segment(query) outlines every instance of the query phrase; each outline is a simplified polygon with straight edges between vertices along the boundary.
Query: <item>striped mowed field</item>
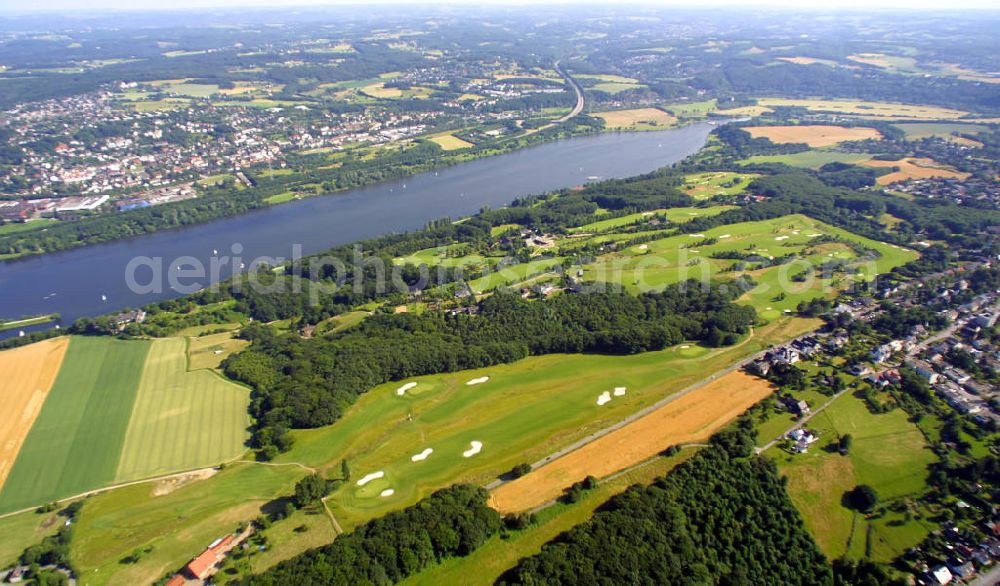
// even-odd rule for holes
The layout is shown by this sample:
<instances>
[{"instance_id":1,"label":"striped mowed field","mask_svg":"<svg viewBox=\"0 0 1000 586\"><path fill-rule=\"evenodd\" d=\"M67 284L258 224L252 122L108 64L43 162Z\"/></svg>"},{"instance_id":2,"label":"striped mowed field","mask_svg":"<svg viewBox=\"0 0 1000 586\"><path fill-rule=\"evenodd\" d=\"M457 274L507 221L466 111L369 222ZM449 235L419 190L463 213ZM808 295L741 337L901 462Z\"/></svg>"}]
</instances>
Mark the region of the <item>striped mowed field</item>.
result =
<instances>
[{"instance_id":1,"label":"striped mowed field","mask_svg":"<svg viewBox=\"0 0 1000 586\"><path fill-rule=\"evenodd\" d=\"M180 337L153 340L146 362L116 475L116 480L125 481L212 465L238 456L244 451L250 423L248 412L249 390L230 382L208 369L187 371L186 341Z\"/></svg>"},{"instance_id":2,"label":"striped mowed field","mask_svg":"<svg viewBox=\"0 0 1000 586\"><path fill-rule=\"evenodd\" d=\"M5 482L0 487L0 513L24 509L124 481L219 464L242 453L247 436L249 391L209 370L188 371L186 339L180 338L124 341L108 337L73 337L61 339L67 347L55 380L18 452ZM0 381L18 370L0 371Z\"/></svg>"},{"instance_id":3,"label":"striped mowed field","mask_svg":"<svg viewBox=\"0 0 1000 586\"><path fill-rule=\"evenodd\" d=\"M102 337L72 337L54 384L24 442L0 494L0 513L36 505L103 486L114 479L144 363L150 344L144 341L126 341Z\"/></svg>"}]
</instances>

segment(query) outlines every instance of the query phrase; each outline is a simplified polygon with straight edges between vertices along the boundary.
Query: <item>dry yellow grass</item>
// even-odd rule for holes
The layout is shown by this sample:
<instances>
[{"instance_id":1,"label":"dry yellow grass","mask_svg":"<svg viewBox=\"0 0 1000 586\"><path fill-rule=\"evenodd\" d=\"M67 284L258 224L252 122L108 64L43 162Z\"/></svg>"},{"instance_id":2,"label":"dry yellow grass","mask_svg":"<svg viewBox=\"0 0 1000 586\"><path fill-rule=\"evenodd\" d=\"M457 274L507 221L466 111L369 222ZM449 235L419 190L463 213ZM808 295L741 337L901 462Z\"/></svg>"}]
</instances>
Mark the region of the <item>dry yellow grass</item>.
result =
<instances>
[{"instance_id":1,"label":"dry yellow grass","mask_svg":"<svg viewBox=\"0 0 1000 586\"><path fill-rule=\"evenodd\" d=\"M68 337L62 336L7 351L0 352L0 394L0 401L4 405L5 419L4 425L0 426L0 487L2 487L28 432L31 428L59 371L69 341Z\"/></svg>"},{"instance_id":2,"label":"dry yellow grass","mask_svg":"<svg viewBox=\"0 0 1000 586\"><path fill-rule=\"evenodd\" d=\"M673 116L656 108L641 108L634 109L600 112L594 113L593 116L601 118L605 121L606 128L613 129L627 128L640 125L657 126L669 126L675 123L677 119Z\"/></svg>"},{"instance_id":3,"label":"dry yellow grass","mask_svg":"<svg viewBox=\"0 0 1000 586\"><path fill-rule=\"evenodd\" d=\"M863 163L865 166L881 168L899 167L899 171L880 176L877 181L881 185L886 185L910 179L922 179L931 177L964 179L968 177L969 173L960 173L929 158L914 158L910 157L895 161L870 160Z\"/></svg>"},{"instance_id":4,"label":"dry yellow grass","mask_svg":"<svg viewBox=\"0 0 1000 586\"><path fill-rule=\"evenodd\" d=\"M448 151L471 147L475 145L471 143L449 134L431 137L430 140L441 146L443 150Z\"/></svg>"},{"instance_id":5,"label":"dry yellow grass","mask_svg":"<svg viewBox=\"0 0 1000 586\"><path fill-rule=\"evenodd\" d=\"M735 371L675 400L633 422L571 452L520 478L501 486L492 493L489 505L503 513L528 510L557 498L565 488L589 475L601 478L649 459L670 446L702 441L772 392L772 386L766 381L739 371Z\"/></svg>"},{"instance_id":6,"label":"dry yellow grass","mask_svg":"<svg viewBox=\"0 0 1000 586\"><path fill-rule=\"evenodd\" d=\"M376 98L400 98L403 94L402 90L398 88L388 88L384 87L384 83L378 83L363 87L361 90L363 93Z\"/></svg>"},{"instance_id":7,"label":"dry yellow grass","mask_svg":"<svg viewBox=\"0 0 1000 586\"><path fill-rule=\"evenodd\" d=\"M876 129L865 127L847 127L827 125L795 125L793 126L780 126L746 127L746 131L756 138L765 137L776 143L804 143L812 147L822 147L834 145L841 142L870 139L880 139L881 135Z\"/></svg>"},{"instance_id":8,"label":"dry yellow grass","mask_svg":"<svg viewBox=\"0 0 1000 586\"><path fill-rule=\"evenodd\" d=\"M753 106L748 106L719 110L715 113L722 116L748 116L753 117L762 115L773 111L772 109L764 106L755 105Z\"/></svg>"},{"instance_id":9,"label":"dry yellow grass","mask_svg":"<svg viewBox=\"0 0 1000 586\"><path fill-rule=\"evenodd\" d=\"M762 98L757 101L759 105L772 107L777 106L803 107L811 111L821 111L855 115L859 117L892 120L920 120L955 119L968 115L966 111L923 105L914 105L885 102L876 102L841 100L803 99Z\"/></svg>"}]
</instances>

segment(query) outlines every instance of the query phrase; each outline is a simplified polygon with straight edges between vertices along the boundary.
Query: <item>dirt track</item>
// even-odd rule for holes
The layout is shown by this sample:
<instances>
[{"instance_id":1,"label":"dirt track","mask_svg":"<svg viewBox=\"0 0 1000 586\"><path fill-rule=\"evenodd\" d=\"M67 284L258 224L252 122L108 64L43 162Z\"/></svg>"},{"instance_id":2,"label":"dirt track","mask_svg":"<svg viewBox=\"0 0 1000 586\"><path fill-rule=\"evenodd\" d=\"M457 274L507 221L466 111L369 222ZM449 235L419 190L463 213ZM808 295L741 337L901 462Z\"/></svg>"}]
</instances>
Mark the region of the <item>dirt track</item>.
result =
<instances>
[{"instance_id":1,"label":"dirt track","mask_svg":"<svg viewBox=\"0 0 1000 586\"><path fill-rule=\"evenodd\" d=\"M735 370L606 435L554 460L518 479L502 485L491 494L490 505L503 513L528 510L557 498L565 488L589 475L601 478L650 458L670 446L702 441L773 391L766 381Z\"/></svg>"},{"instance_id":2,"label":"dirt track","mask_svg":"<svg viewBox=\"0 0 1000 586\"><path fill-rule=\"evenodd\" d=\"M39 413L59 370L70 339L64 336L32 344L0 353L0 401L7 416L0 428L0 484L1 488L31 427Z\"/></svg>"}]
</instances>

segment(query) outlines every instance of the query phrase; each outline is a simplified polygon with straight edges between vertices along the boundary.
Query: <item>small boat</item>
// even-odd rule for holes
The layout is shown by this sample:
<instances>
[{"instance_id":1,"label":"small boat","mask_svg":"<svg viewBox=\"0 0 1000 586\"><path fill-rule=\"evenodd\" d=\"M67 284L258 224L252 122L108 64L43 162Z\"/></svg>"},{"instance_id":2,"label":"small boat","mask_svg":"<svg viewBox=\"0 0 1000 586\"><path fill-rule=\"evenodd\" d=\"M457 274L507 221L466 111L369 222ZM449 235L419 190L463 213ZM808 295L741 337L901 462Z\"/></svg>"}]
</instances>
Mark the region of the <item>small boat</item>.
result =
<instances>
[{"instance_id":1,"label":"small boat","mask_svg":"<svg viewBox=\"0 0 1000 586\"><path fill-rule=\"evenodd\" d=\"M101 297L102 302L106 302L107 300L107 296L102 294Z\"/></svg>"},{"instance_id":2,"label":"small boat","mask_svg":"<svg viewBox=\"0 0 1000 586\"><path fill-rule=\"evenodd\" d=\"M24 337L25 335L25 333L22 329L18 334L19 337Z\"/></svg>"},{"instance_id":3,"label":"small boat","mask_svg":"<svg viewBox=\"0 0 1000 586\"><path fill-rule=\"evenodd\" d=\"M406 185L407 184L403 183L402 188L405 189L406 189Z\"/></svg>"},{"instance_id":4,"label":"small boat","mask_svg":"<svg viewBox=\"0 0 1000 586\"><path fill-rule=\"evenodd\" d=\"M213 249L212 253L214 257L218 255L218 253L217 249Z\"/></svg>"},{"instance_id":5,"label":"small boat","mask_svg":"<svg viewBox=\"0 0 1000 586\"><path fill-rule=\"evenodd\" d=\"M240 265L240 269L245 269L245 263L241 262Z\"/></svg>"}]
</instances>

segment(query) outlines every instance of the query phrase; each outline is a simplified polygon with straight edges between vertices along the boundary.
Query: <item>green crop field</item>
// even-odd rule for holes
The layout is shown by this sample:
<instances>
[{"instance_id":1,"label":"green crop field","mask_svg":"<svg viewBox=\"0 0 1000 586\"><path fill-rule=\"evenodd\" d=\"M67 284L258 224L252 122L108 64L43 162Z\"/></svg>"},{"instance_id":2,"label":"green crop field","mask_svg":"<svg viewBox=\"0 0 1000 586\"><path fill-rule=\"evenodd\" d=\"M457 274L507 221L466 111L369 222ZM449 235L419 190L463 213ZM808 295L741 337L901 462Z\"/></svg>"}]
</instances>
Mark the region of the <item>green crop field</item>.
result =
<instances>
[{"instance_id":1,"label":"green crop field","mask_svg":"<svg viewBox=\"0 0 1000 586\"><path fill-rule=\"evenodd\" d=\"M763 257L776 257L793 254L800 257L790 263L764 268L750 262L745 271L758 284L740 300L752 304L764 319L772 319L787 311L793 311L800 301L832 295L846 284L848 278L868 279L917 258L916 252L861 237L801 215L792 215L770 220L720 226L700 234L686 234L668 237L600 256L592 263L584 266L584 280L618 283L633 291L647 291L688 279L728 278L744 273L727 270L739 261L711 258L712 253L734 251L752 252ZM849 262L857 257L854 251L845 243L811 244L812 239L823 234L862 245L877 252L878 259L848 265L852 275L835 274L829 277L811 275L802 282L796 282L792 277L824 262L841 259ZM712 240L716 242L704 245L698 243Z\"/></svg>"},{"instance_id":2,"label":"green crop field","mask_svg":"<svg viewBox=\"0 0 1000 586\"><path fill-rule=\"evenodd\" d=\"M227 381L210 370L187 371L187 343L182 337L153 340L146 362L117 471L117 480L123 481L212 465L238 456L243 452L250 420L248 415L249 391L245 388Z\"/></svg>"},{"instance_id":3,"label":"green crop field","mask_svg":"<svg viewBox=\"0 0 1000 586\"><path fill-rule=\"evenodd\" d=\"M922 435L900 409L877 415L870 413L862 401L848 394L843 396L811 421L808 427L819 432L821 440L806 454L791 456L776 447L766 453L778 463L781 473L789 477L789 493L824 552L832 558L848 555L855 558L864 557L867 530L865 520L840 504L844 493L861 483L872 486L883 501L915 494L924 488L929 464L935 460ZM889 561L919 543L933 527L919 519L907 520L901 514L891 512L873 522L871 551L876 560ZM845 457L834 451L827 451L821 448L843 434L852 434L853 442L849 455Z\"/></svg>"},{"instance_id":4,"label":"green crop field","mask_svg":"<svg viewBox=\"0 0 1000 586\"><path fill-rule=\"evenodd\" d=\"M871 159L871 155L860 153L847 153L835 151L819 150L815 149L799 153L784 155L763 155L753 156L739 163L781 163L793 166L817 169L828 163L837 162L851 164L859 164Z\"/></svg>"},{"instance_id":5,"label":"green crop field","mask_svg":"<svg viewBox=\"0 0 1000 586\"><path fill-rule=\"evenodd\" d=\"M104 337L73 337L54 385L22 447L0 495L0 512L16 510L101 487L114 480L139 381L150 343L142 341L125 341Z\"/></svg>"},{"instance_id":6,"label":"green crop field","mask_svg":"<svg viewBox=\"0 0 1000 586\"><path fill-rule=\"evenodd\" d=\"M415 502L435 489L460 481L486 482L519 463L534 460L657 401L754 352L815 326L815 321L795 318L777 321L759 329L740 345L714 350L691 343L635 356L555 355L528 358L515 363L478 370L427 376L381 385L366 393L337 424L319 429L294 431L296 442L292 451L279 457L276 462L294 462L329 469L332 476L339 475L338 461L347 458L352 472L352 480L335 493L329 502L344 528ZM600 407L595 402L601 392L619 386L627 387L627 394ZM472 441L482 442L482 452L470 457L462 456ZM386 474L360 487L355 482L376 470ZM428 447L434 450L424 461L410 461ZM468 385L468 381L485 376L491 377L484 384ZM418 383L401 395L397 391L406 382ZM379 497L382 490L395 490L390 497Z\"/></svg>"}]
</instances>

